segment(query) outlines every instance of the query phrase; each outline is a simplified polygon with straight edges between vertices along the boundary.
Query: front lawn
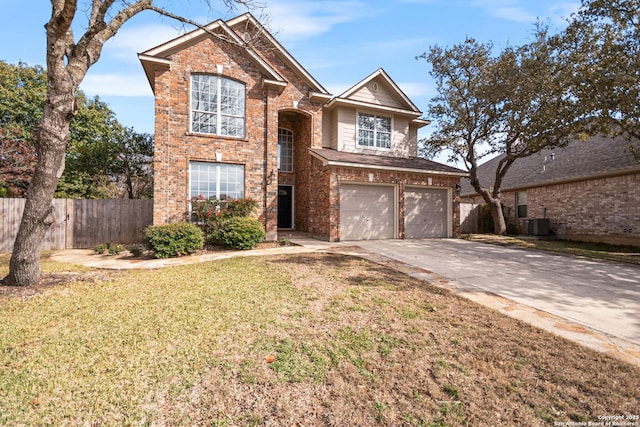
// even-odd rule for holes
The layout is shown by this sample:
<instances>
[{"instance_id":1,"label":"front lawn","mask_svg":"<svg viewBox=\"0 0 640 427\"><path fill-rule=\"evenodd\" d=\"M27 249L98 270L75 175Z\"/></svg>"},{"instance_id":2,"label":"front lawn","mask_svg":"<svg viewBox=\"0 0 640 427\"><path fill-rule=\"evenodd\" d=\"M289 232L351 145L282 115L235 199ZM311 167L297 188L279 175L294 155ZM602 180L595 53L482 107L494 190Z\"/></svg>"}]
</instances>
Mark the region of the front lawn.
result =
<instances>
[{"instance_id":1,"label":"front lawn","mask_svg":"<svg viewBox=\"0 0 640 427\"><path fill-rule=\"evenodd\" d=\"M511 425L548 426L557 421L598 421L599 416L637 414L640 403L638 388L640 369L579 346L380 265L344 255L314 254L239 258L158 270L109 272L83 269L47 262L44 269L57 278L29 291L0 291L0 425L195 425L218 426L275 425L398 425L433 426L458 425L482 426ZM8 257L1 256L0 274L7 271Z\"/></svg>"}]
</instances>

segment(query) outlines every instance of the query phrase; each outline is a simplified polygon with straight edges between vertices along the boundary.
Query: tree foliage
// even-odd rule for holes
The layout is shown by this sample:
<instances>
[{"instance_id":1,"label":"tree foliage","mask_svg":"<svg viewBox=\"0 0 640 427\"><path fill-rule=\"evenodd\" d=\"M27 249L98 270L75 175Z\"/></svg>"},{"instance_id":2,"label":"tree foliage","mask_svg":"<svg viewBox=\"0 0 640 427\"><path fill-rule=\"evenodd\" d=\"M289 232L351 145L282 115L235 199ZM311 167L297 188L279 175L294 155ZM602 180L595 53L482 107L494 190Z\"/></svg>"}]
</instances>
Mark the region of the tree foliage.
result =
<instances>
[{"instance_id":1,"label":"tree foliage","mask_svg":"<svg viewBox=\"0 0 640 427\"><path fill-rule=\"evenodd\" d=\"M99 97L89 98L79 90L75 95L78 111L70 123L70 134L65 156L65 170L56 187L56 197L75 198L115 198L126 197L133 198L152 197L152 176L151 165L153 150L153 139L150 135L137 133L132 129L124 128L117 120L113 111ZM29 66L23 63L12 65L0 61L0 137L3 143L0 149L0 197L24 197L36 164L35 148L31 140L31 132L42 118L47 85L46 70L40 66Z\"/></svg>"},{"instance_id":2,"label":"tree foliage","mask_svg":"<svg viewBox=\"0 0 640 427\"><path fill-rule=\"evenodd\" d=\"M595 118L590 129L591 133L599 132L623 135L631 140L629 150L640 163L640 146L637 142L640 138L640 2L636 0L583 0L581 9L574 16L566 30L555 37L553 42L566 53L573 65L573 77L569 83L574 89L575 95L579 100L579 107L582 114L591 115Z\"/></svg>"},{"instance_id":3,"label":"tree foliage","mask_svg":"<svg viewBox=\"0 0 640 427\"><path fill-rule=\"evenodd\" d=\"M32 145L21 136L21 132L18 128L8 131L0 127L0 197L23 197L27 190L30 180L31 174L35 165L35 151Z\"/></svg>"},{"instance_id":4,"label":"tree foliage","mask_svg":"<svg viewBox=\"0 0 640 427\"><path fill-rule=\"evenodd\" d=\"M506 232L506 224L501 206L500 191L503 178L516 160L536 153L545 148L566 145L582 120L573 113L575 101L565 86L566 58L549 43L549 37L545 28L537 27L535 41L520 47L509 47L495 55L492 43L480 43L471 38L450 48L433 47L422 56L432 65L431 75L436 79L438 94L431 100L428 111L437 128L428 139L423 141L422 155L430 156L448 150L452 160L462 161L469 173L471 184L491 208L496 232L502 234ZM502 155L493 182L480 182L477 175L478 166L484 160L498 154Z\"/></svg>"}]
</instances>

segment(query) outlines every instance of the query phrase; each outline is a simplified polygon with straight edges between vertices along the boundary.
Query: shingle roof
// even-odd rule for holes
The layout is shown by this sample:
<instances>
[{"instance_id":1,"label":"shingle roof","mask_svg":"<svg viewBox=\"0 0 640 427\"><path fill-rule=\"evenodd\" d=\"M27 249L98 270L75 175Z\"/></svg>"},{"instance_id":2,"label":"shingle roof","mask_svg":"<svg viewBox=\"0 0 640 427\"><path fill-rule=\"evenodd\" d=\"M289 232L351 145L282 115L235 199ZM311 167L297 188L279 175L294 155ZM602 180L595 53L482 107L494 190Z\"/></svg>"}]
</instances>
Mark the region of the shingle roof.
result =
<instances>
[{"instance_id":1,"label":"shingle roof","mask_svg":"<svg viewBox=\"0 0 640 427\"><path fill-rule=\"evenodd\" d=\"M520 189L567 181L581 180L593 177L635 171L640 171L640 165L627 148L630 141L620 137L616 138L597 136L585 141L578 140L563 148L548 149L528 157L517 159L506 174L501 187L501 191ZM488 188L494 182L496 169L499 161L505 155L501 155L479 166L478 171L478 177L482 186ZM468 180L463 178L461 194L466 195L475 193Z\"/></svg>"},{"instance_id":2,"label":"shingle roof","mask_svg":"<svg viewBox=\"0 0 640 427\"><path fill-rule=\"evenodd\" d=\"M363 167L375 169L385 169L414 171L424 173L429 172L441 174L449 174L463 176L468 175L465 171L443 164L417 157L410 157L406 158L345 152L325 148L321 149L310 149L311 154L331 165L350 166Z\"/></svg>"}]
</instances>

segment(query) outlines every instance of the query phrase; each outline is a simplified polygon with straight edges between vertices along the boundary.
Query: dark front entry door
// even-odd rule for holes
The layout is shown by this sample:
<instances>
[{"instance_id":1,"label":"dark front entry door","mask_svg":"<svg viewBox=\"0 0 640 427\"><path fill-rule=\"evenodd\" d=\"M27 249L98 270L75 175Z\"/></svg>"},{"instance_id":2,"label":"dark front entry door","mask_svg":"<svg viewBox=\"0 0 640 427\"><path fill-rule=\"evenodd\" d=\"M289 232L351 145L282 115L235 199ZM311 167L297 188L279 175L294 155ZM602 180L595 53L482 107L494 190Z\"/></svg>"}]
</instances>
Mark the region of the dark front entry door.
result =
<instances>
[{"instance_id":1,"label":"dark front entry door","mask_svg":"<svg viewBox=\"0 0 640 427\"><path fill-rule=\"evenodd\" d=\"M279 185L278 188L278 228L285 229L289 229L293 228L293 187L286 185Z\"/></svg>"}]
</instances>

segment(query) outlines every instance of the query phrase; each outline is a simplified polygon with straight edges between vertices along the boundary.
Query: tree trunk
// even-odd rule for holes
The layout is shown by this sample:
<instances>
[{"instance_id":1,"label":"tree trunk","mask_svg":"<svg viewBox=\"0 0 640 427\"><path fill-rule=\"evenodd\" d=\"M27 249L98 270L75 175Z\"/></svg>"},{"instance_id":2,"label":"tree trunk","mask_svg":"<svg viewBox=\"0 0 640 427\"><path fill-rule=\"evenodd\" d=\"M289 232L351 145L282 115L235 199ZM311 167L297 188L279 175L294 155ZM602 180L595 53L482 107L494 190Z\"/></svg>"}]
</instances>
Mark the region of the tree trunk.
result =
<instances>
[{"instance_id":1,"label":"tree trunk","mask_svg":"<svg viewBox=\"0 0 640 427\"><path fill-rule=\"evenodd\" d=\"M75 112L75 103L73 93L73 87L66 82L49 82L49 93L42 121L32 135L37 155L37 164L27 194L25 207L10 261L10 272L2 281L5 286L27 286L37 281L41 277L40 262L40 253L47 232L56 219L52 202L57 183L64 169L64 159L69 133L69 120ZM67 88L56 93L55 87Z\"/></svg>"},{"instance_id":2,"label":"tree trunk","mask_svg":"<svg viewBox=\"0 0 640 427\"><path fill-rule=\"evenodd\" d=\"M501 200L498 198L492 198L489 204L493 221L494 227L494 233L500 235L506 234L507 229L505 220L502 208Z\"/></svg>"}]
</instances>

